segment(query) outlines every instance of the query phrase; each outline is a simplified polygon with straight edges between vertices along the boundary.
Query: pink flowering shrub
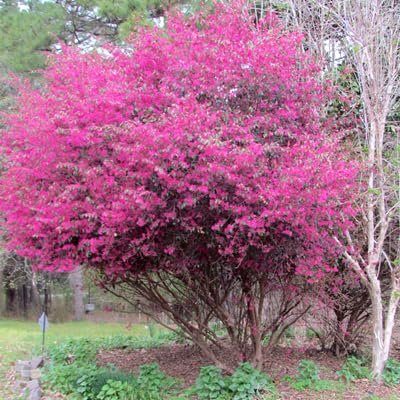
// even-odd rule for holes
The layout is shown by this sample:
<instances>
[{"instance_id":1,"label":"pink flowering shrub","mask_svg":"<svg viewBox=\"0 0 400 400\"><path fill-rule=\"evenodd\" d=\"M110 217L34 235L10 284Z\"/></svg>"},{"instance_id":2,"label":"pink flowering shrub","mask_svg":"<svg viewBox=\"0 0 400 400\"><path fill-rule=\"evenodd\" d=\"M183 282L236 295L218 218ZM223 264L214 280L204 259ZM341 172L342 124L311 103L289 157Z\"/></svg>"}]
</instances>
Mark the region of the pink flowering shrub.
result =
<instances>
[{"instance_id":1,"label":"pink flowering shrub","mask_svg":"<svg viewBox=\"0 0 400 400\"><path fill-rule=\"evenodd\" d=\"M18 113L8 116L2 142L7 158L2 184L0 205L5 218L10 248L34 260L38 268L53 271L67 271L82 263L97 270L104 286L120 285L159 305L216 362L208 343L218 343L208 326L216 318L225 325L232 341L257 364L260 342L269 329L264 315L266 294L284 282L290 290L289 302L299 293L293 277L311 282L317 281L333 270L331 260L338 254L332 236L351 226L356 169L348 159L334 120L327 118L325 108L333 95L332 89L320 82L318 68L301 48L302 35L283 31L274 17L270 16L256 25L248 10L237 3L228 5L215 4L212 14L192 16L169 15L167 29L147 28L140 31L131 40L132 52L110 47L107 54L82 54L76 49L64 48L62 55L56 56L45 74L47 84L43 90L21 86ZM249 340L253 345L251 355L244 350Z\"/></svg>"}]
</instances>

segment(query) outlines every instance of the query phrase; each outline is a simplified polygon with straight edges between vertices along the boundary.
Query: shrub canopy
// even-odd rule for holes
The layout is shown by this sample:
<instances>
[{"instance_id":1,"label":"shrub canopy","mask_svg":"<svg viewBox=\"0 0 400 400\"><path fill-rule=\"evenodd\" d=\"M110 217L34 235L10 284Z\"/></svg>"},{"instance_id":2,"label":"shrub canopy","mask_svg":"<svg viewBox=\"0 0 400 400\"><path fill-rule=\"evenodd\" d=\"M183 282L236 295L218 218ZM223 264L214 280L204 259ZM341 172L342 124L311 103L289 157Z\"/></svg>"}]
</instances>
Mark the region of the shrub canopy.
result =
<instances>
[{"instance_id":1,"label":"shrub canopy","mask_svg":"<svg viewBox=\"0 0 400 400\"><path fill-rule=\"evenodd\" d=\"M326 106L332 98L332 90L320 81L320 70L302 49L302 36L295 32L285 32L272 14L258 23L246 8L236 3L228 5L215 4L212 12L188 17L179 14L169 15L166 29L144 28L132 37L129 51L111 46L99 53L83 54L72 48L63 48L62 54L55 57L46 73L47 88L39 90L26 86L20 88L19 111L8 117L2 143L7 156L6 171L2 180L1 209L5 216L10 247L22 255L34 259L39 269L67 271L82 263L101 272L106 285L164 273L152 281L155 287L168 276L180 285L163 298L167 302L182 289L181 299L207 276L204 291L212 292L213 282L220 288L235 287L239 294L211 293L213 299L221 304L244 301L248 315L263 312L251 306L252 295L259 299L263 288L280 274L290 272L314 282L333 270L332 258L338 254L332 236L351 226L356 168L347 158L335 120L327 117ZM251 335L261 331L253 317L246 327ZM203 299L202 307L215 316L217 311Z\"/></svg>"}]
</instances>

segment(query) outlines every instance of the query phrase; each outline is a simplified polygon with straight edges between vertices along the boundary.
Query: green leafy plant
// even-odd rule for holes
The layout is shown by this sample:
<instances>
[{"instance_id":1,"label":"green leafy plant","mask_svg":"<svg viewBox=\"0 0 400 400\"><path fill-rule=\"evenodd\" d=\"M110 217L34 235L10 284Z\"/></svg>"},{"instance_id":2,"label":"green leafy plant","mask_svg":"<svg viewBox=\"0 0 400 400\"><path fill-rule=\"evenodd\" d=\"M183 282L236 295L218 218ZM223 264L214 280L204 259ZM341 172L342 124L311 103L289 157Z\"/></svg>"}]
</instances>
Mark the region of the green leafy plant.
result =
<instances>
[{"instance_id":1,"label":"green leafy plant","mask_svg":"<svg viewBox=\"0 0 400 400\"><path fill-rule=\"evenodd\" d=\"M224 337L227 335L227 331L225 327L220 322L216 322L211 325L211 329L215 334L216 336L220 337Z\"/></svg>"},{"instance_id":2,"label":"green leafy plant","mask_svg":"<svg viewBox=\"0 0 400 400\"><path fill-rule=\"evenodd\" d=\"M108 380L106 384L102 388L100 392L95 399L102 400L127 400L127 397L132 395L132 387L126 382L116 381L112 380Z\"/></svg>"},{"instance_id":3,"label":"green leafy plant","mask_svg":"<svg viewBox=\"0 0 400 400\"><path fill-rule=\"evenodd\" d=\"M306 338L309 340L311 340L317 337L317 333L314 329L308 328L307 327L305 334Z\"/></svg>"},{"instance_id":4,"label":"green leafy plant","mask_svg":"<svg viewBox=\"0 0 400 400\"><path fill-rule=\"evenodd\" d=\"M295 380L292 384L292 387L297 390L304 390L313 387L315 387L317 383L320 379L319 374L319 369L316 363L310 360L301 360L299 364L298 370L298 374Z\"/></svg>"},{"instance_id":5,"label":"green leafy plant","mask_svg":"<svg viewBox=\"0 0 400 400\"><path fill-rule=\"evenodd\" d=\"M349 356L346 360L343 365L341 370L338 371L337 374L348 382L354 381L360 379L370 379L371 375L369 368L365 365L364 361L354 356Z\"/></svg>"},{"instance_id":6,"label":"green leafy plant","mask_svg":"<svg viewBox=\"0 0 400 400\"><path fill-rule=\"evenodd\" d=\"M82 398L82 400L91 400L95 397L97 393L94 393L93 389L94 383L98 374L98 370L89 369L86 373L76 380L76 391Z\"/></svg>"},{"instance_id":7,"label":"green leafy plant","mask_svg":"<svg viewBox=\"0 0 400 400\"><path fill-rule=\"evenodd\" d=\"M287 339L291 340L295 338L295 330L293 326L289 326L284 332L283 335L285 339Z\"/></svg>"},{"instance_id":8,"label":"green leafy plant","mask_svg":"<svg viewBox=\"0 0 400 400\"><path fill-rule=\"evenodd\" d=\"M397 361L393 359L388 359L388 361L386 362L384 371L382 376L384 381L386 385L391 386L399 385L400 383L400 362Z\"/></svg>"},{"instance_id":9,"label":"green leafy plant","mask_svg":"<svg viewBox=\"0 0 400 400\"><path fill-rule=\"evenodd\" d=\"M43 378L44 383L50 387L59 391L64 394L69 394L75 392L77 387L77 381L82 375L83 371L80 367L75 364L69 365L53 365L46 368Z\"/></svg>"},{"instance_id":10,"label":"green leafy plant","mask_svg":"<svg viewBox=\"0 0 400 400\"><path fill-rule=\"evenodd\" d=\"M116 381L126 383L131 386L136 385L136 378L131 374L122 371L112 366L108 368L102 368L96 373L91 381L91 392L95 397L100 393L104 385L109 381Z\"/></svg>"},{"instance_id":11,"label":"green leafy plant","mask_svg":"<svg viewBox=\"0 0 400 400\"><path fill-rule=\"evenodd\" d=\"M249 400L256 396L264 395L265 396L276 396L276 388L272 381L272 379L262 372L256 369L248 363L241 363L229 380L229 390L232 395L232 400Z\"/></svg>"},{"instance_id":12,"label":"green leafy plant","mask_svg":"<svg viewBox=\"0 0 400 400\"><path fill-rule=\"evenodd\" d=\"M194 392L197 396L199 400L222 400L224 397L228 399L227 389L227 385L226 378L223 377L220 369L214 366L201 367L199 376L196 381L194 389Z\"/></svg>"},{"instance_id":13,"label":"green leafy plant","mask_svg":"<svg viewBox=\"0 0 400 400\"><path fill-rule=\"evenodd\" d=\"M81 339L69 339L62 343L55 343L50 345L48 349L51 360L56 364L70 364L74 363L87 365L89 363L94 363L96 358L97 348L98 347L94 341L89 339L79 338Z\"/></svg>"},{"instance_id":14,"label":"green leafy plant","mask_svg":"<svg viewBox=\"0 0 400 400\"><path fill-rule=\"evenodd\" d=\"M139 374L137 380L137 384L140 389L155 397L162 394L165 396L168 394L170 394L177 385L177 381L173 378L169 377L161 371L158 364L153 363L140 366Z\"/></svg>"},{"instance_id":15,"label":"green leafy plant","mask_svg":"<svg viewBox=\"0 0 400 400\"><path fill-rule=\"evenodd\" d=\"M299 364L298 371L298 375L294 379L290 377L286 377L286 380L291 383L291 386L296 390L302 391L308 389L318 391L328 390L331 391L340 391L344 389L344 386L342 382L331 380L326 380L320 379L319 373L320 373L318 365L314 362L310 360L301 360Z\"/></svg>"},{"instance_id":16,"label":"green leafy plant","mask_svg":"<svg viewBox=\"0 0 400 400\"><path fill-rule=\"evenodd\" d=\"M111 365L106 368L99 368L95 366L96 355L99 349L122 348L147 348L160 346L170 342L175 338L173 334L154 328L152 337L137 337L121 335L116 335L108 337L87 339L85 338L69 339L61 343L54 343L49 346L49 355L52 360L44 375L44 382L50 387L70 396L79 396L79 400L96 400L98 395L105 396L107 392L104 386L111 382L119 382L133 390L125 393L124 400L163 400L177 395L174 390L177 386L177 381L161 372L157 364L145 365L141 367L138 378L120 370ZM112 383L112 387L106 389L111 393L120 384Z\"/></svg>"},{"instance_id":17,"label":"green leafy plant","mask_svg":"<svg viewBox=\"0 0 400 400\"><path fill-rule=\"evenodd\" d=\"M231 377L224 377L220 369L214 366L203 367L195 384L187 393L190 396L195 396L200 400L248 400L257 398L261 398L266 400L276 398L277 392L275 386L272 381L267 375L251 366L249 363L242 363L235 371Z\"/></svg>"}]
</instances>

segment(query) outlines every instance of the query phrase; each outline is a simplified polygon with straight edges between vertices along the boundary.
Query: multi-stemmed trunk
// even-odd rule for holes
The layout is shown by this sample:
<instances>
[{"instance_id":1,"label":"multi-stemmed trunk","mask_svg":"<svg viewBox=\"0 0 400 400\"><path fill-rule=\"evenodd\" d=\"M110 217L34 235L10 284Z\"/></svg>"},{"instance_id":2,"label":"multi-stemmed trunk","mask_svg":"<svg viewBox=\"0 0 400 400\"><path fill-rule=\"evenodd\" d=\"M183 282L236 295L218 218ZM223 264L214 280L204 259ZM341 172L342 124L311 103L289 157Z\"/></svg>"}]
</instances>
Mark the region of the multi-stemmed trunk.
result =
<instances>
[{"instance_id":1,"label":"multi-stemmed trunk","mask_svg":"<svg viewBox=\"0 0 400 400\"><path fill-rule=\"evenodd\" d=\"M389 357L392 335L395 322L395 317L396 311L399 301L398 291L400 290L399 284L396 279L392 279L391 292L388 306L385 313L382 297L381 288L381 282L375 277L372 274L370 278L371 285L370 294L372 305L373 339L372 364L372 371L373 375L377 380L381 380L385 365Z\"/></svg>"}]
</instances>

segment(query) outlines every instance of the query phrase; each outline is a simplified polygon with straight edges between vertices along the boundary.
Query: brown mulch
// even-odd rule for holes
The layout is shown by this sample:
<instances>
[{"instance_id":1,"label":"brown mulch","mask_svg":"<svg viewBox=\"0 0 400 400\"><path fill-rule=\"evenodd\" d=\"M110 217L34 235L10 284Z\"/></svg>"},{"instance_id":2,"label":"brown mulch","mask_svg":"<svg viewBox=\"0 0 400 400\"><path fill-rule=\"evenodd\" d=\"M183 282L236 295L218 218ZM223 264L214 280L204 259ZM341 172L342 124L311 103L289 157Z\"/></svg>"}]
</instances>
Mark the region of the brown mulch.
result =
<instances>
[{"instance_id":1,"label":"brown mulch","mask_svg":"<svg viewBox=\"0 0 400 400\"><path fill-rule=\"evenodd\" d=\"M197 347L190 345L173 344L172 345L154 348L135 350L101 350L97 357L99 365L114 364L118 369L128 370L137 373L141 365L155 362L159 364L161 370L170 376L177 378L183 381L185 386L188 387L194 383L199 373L200 367L211 364L203 355ZM232 365L236 364L234 356L227 352L224 354L220 351L218 355L221 359L226 360Z\"/></svg>"},{"instance_id":2,"label":"brown mulch","mask_svg":"<svg viewBox=\"0 0 400 400\"><path fill-rule=\"evenodd\" d=\"M346 400L365 400L372 396L377 396L381 399L400 399L400 388L390 388L372 383L367 380L361 380L351 384L343 391L336 392L332 391L318 392L309 390L302 392L295 391L283 379L285 375L293 376L297 374L298 363L302 359L311 359L319 365L322 379L328 379L337 380L336 371L340 369L343 361L326 353L314 351L310 349L305 350L281 347L265 355L264 369L266 373L272 377L277 386L282 400L333 400L337 399ZM98 353L98 363L101 367L111 363L120 369L137 373L141 365L154 362L158 363L162 371L171 376L179 379L183 382L185 387L192 385L195 381L199 373L200 367L211 364L196 347L186 344L174 344L163 347L137 350L127 349L103 350ZM235 365L234 351L227 349L219 353L219 357L231 365Z\"/></svg>"}]
</instances>

